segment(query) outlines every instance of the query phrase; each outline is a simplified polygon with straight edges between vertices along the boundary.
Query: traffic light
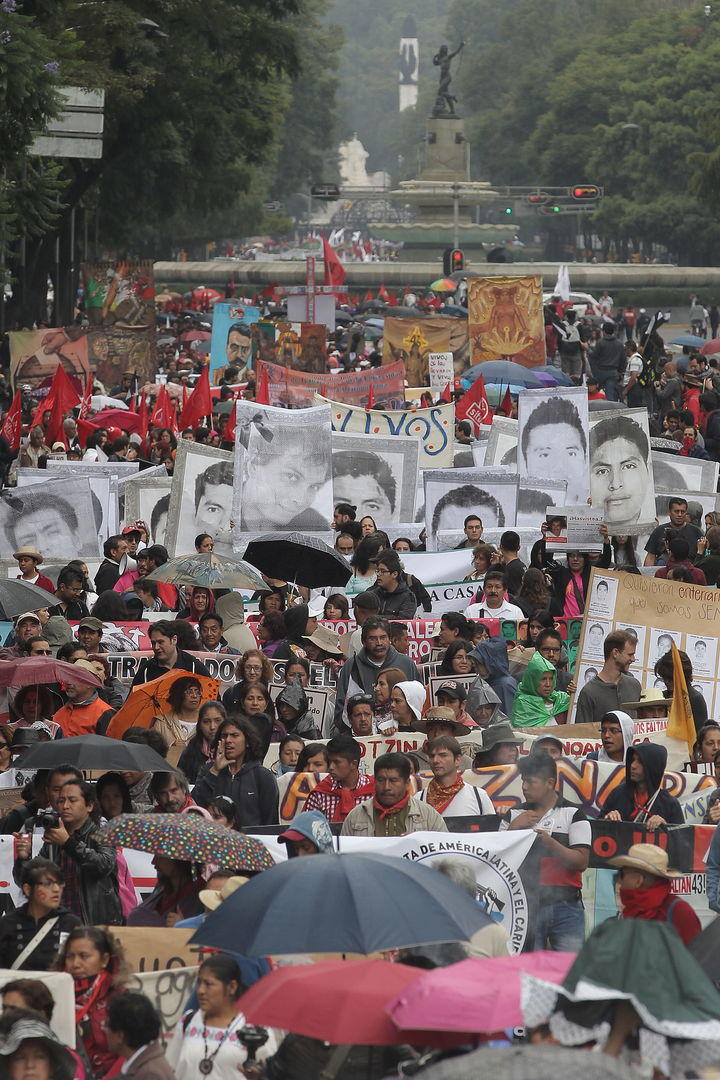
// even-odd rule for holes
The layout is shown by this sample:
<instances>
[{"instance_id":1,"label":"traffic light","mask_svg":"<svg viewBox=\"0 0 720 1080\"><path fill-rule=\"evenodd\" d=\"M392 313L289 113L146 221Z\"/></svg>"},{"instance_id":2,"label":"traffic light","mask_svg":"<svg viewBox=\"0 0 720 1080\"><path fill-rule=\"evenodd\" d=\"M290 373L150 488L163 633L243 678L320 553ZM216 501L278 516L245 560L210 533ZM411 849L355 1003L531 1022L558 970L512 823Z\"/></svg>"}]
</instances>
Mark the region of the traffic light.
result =
<instances>
[{"instance_id":1,"label":"traffic light","mask_svg":"<svg viewBox=\"0 0 720 1080\"><path fill-rule=\"evenodd\" d=\"M464 254L461 249L449 248L443 252L443 273L447 276L455 272L464 270Z\"/></svg>"},{"instance_id":2,"label":"traffic light","mask_svg":"<svg viewBox=\"0 0 720 1080\"><path fill-rule=\"evenodd\" d=\"M526 196L528 204L538 206L546 204L550 199L549 194L541 191Z\"/></svg>"},{"instance_id":3,"label":"traffic light","mask_svg":"<svg viewBox=\"0 0 720 1080\"><path fill-rule=\"evenodd\" d=\"M588 201L598 199L601 195L599 187L594 185L579 185L569 189L569 193L574 200L579 201Z\"/></svg>"},{"instance_id":4,"label":"traffic light","mask_svg":"<svg viewBox=\"0 0 720 1080\"><path fill-rule=\"evenodd\" d=\"M504 211L506 215L512 215L513 211L513 207L506 207Z\"/></svg>"}]
</instances>

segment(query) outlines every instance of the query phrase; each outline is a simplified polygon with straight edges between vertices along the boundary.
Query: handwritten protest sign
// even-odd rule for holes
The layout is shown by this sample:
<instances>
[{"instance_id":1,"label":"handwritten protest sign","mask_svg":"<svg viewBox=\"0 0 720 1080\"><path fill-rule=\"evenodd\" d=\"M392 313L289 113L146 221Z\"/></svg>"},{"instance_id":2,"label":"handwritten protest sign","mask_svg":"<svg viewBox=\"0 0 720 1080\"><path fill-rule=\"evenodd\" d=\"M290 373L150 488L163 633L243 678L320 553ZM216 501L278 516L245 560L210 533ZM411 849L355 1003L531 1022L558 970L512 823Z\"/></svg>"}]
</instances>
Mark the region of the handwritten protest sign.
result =
<instances>
[{"instance_id":1,"label":"handwritten protest sign","mask_svg":"<svg viewBox=\"0 0 720 1080\"><path fill-rule=\"evenodd\" d=\"M452 467L454 454L454 404L444 404L427 409L405 410L368 410L330 400L320 395L315 395L314 404L330 404L332 426L335 431L391 436L396 435L412 436L420 442L419 468L440 467Z\"/></svg>"},{"instance_id":2,"label":"handwritten protest sign","mask_svg":"<svg viewBox=\"0 0 720 1080\"><path fill-rule=\"evenodd\" d=\"M453 353L449 351L445 352L428 353L429 380L431 388L435 390L442 390L454 377Z\"/></svg>"},{"instance_id":3,"label":"handwritten protest sign","mask_svg":"<svg viewBox=\"0 0 720 1080\"><path fill-rule=\"evenodd\" d=\"M278 364L260 362L258 366L259 374L263 371L267 372L269 404L297 408L311 407L314 393L323 394L334 400L364 408L367 403L370 386L372 386L375 404L388 408L401 408L405 399L404 385L405 371L402 361L376 368L343 374L334 375L326 372L297 371Z\"/></svg>"}]
</instances>

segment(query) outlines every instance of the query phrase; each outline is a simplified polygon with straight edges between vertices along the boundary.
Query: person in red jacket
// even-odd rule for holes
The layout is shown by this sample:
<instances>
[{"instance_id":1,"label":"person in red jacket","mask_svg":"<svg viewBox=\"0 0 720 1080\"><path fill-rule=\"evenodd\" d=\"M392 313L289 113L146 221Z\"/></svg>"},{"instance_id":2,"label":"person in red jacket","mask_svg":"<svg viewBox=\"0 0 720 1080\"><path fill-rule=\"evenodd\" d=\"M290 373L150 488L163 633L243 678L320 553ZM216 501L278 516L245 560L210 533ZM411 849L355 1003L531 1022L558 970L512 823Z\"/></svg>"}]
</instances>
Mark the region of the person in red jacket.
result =
<instances>
[{"instance_id":1,"label":"person in red jacket","mask_svg":"<svg viewBox=\"0 0 720 1080\"><path fill-rule=\"evenodd\" d=\"M609 865L619 868L619 902L621 906L621 917L666 922L672 925L686 946L702 931L700 921L695 911L688 902L673 894L671 890L671 879L683 877L682 873L669 869L667 852L654 844L640 843L631 846L627 854L610 859Z\"/></svg>"}]
</instances>

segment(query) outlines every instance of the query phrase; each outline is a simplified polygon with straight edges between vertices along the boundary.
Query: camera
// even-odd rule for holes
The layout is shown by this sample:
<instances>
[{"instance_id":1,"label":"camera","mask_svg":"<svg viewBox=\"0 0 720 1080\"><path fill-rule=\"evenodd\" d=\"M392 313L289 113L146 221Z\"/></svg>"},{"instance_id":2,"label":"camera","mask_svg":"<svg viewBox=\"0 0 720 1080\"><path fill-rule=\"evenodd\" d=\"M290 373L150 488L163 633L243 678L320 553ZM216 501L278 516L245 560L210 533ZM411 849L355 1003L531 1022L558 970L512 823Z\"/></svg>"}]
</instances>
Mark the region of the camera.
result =
<instances>
[{"instance_id":1,"label":"camera","mask_svg":"<svg viewBox=\"0 0 720 1080\"><path fill-rule=\"evenodd\" d=\"M35 822L36 826L45 830L55 828L60 824L60 817L58 812L50 808L39 809L35 817Z\"/></svg>"},{"instance_id":2,"label":"camera","mask_svg":"<svg viewBox=\"0 0 720 1080\"><path fill-rule=\"evenodd\" d=\"M265 1028L252 1025L245 1025L238 1033L238 1037L240 1041L247 1050L247 1061L255 1061L257 1051L262 1048L268 1040L269 1034Z\"/></svg>"}]
</instances>

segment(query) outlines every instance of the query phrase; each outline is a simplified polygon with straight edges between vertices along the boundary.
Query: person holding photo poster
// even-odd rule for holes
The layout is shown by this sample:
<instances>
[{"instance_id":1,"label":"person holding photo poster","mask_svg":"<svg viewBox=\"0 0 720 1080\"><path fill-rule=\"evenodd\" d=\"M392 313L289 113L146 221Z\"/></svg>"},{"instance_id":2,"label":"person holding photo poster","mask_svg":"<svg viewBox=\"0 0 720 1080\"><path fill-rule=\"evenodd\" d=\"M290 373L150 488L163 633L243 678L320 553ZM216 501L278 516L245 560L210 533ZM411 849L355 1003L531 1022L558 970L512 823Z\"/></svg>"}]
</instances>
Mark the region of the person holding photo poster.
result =
<instances>
[{"instance_id":1,"label":"person holding photo poster","mask_svg":"<svg viewBox=\"0 0 720 1080\"><path fill-rule=\"evenodd\" d=\"M521 477L546 477L567 481L567 505L586 504L588 495L588 407L586 389L556 388L550 391L522 390L518 400L518 472Z\"/></svg>"},{"instance_id":2,"label":"person holding photo poster","mask_svg":"<svg viewBox=\"0 0 720 1080\"><path fill-rule=\"evenodd\" d=\"M655 522L655 498L646 412L643 417L636 411L622 414L615 413L592 423L590 433L590 489L592 506L602 512L609 534L635 535L652 530Z\"/></svg>"}]
</instances>

